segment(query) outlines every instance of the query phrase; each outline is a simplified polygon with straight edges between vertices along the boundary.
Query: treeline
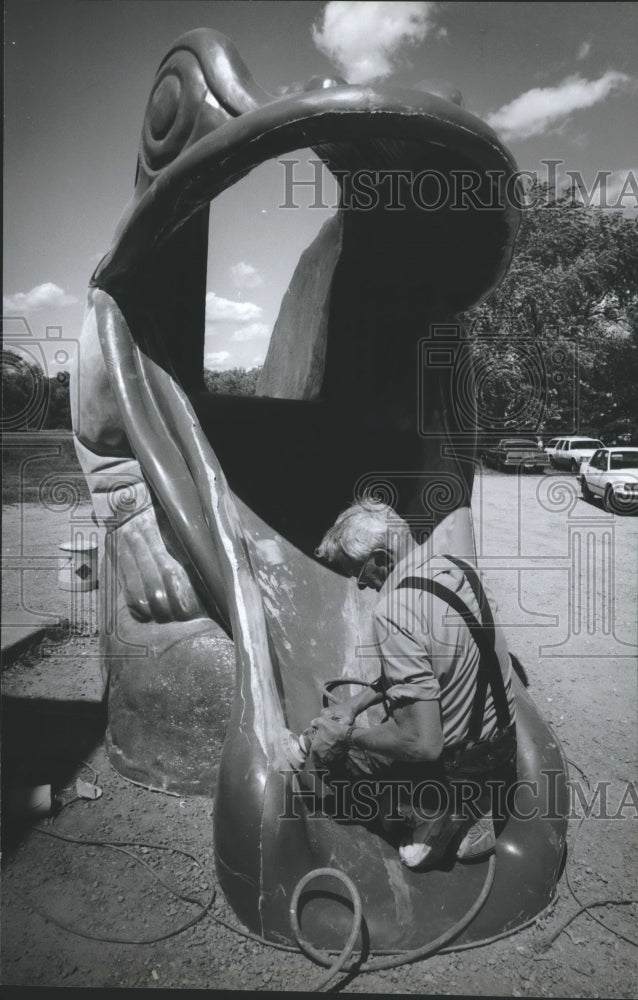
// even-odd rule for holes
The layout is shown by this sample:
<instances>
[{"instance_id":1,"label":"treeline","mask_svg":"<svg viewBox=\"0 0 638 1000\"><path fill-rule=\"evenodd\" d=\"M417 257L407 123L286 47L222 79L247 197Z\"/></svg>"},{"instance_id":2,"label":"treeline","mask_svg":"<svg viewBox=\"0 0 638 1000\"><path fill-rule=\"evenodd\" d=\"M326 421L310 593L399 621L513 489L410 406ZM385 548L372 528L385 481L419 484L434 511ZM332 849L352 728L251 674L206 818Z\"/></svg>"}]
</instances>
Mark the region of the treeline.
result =
<instances>
[{"instance_id":1,"label":"treeline","mask_svg":"<svg viewBox=\"0 0 638 1000\"><path fill-rule=\"evenodd\" d=\"M1 358L2 364L2 426L4 432L47 430L57 429L72 430L68 371L61 372L52 378L47 378L39 366L10 350L3 350ZM261 368L250 369L236 368L225 371L203 371L206 388L213 393L236 395L254 395L257 381Z\"/></svg>"},{"instance_id":2,"label":"treeline","mask_svg":"<svg viewBox=\"0 0 638 1000\"><path fill-rule=\"evenodd\" d=\"M553 197L547 186L537 185L529 194L536 207L524 212L512 265L501 285L479 306L465 316L473 339L480 429L530 430L549 436L554 432L594 433L608 442L638 443L638 222L619 213L587 208L568 195Z\"/></svg>"},{"instance_id":3,"label":"treeline","mask_svg":"<svg viewBox=\"0 0 638 1000\"><path fill-rule=\"evenodd\" d=\"M638 222L621 214L584 206L568 196L554 197L545 185L532 188L529 199L536 206L524 212L512 264L503 282L484 302L464 317L473 344L479 431L525 431L546 435L554 433L595 433L609 443L638 441ZM68 372L47 380L39 368L10 351L3 352L3 425L6 430L71 428ZM254 395L261 368L224 370L203 372L207 390L215 394Z\"/></svg>"},{"instance_id":4,"label":"treeline","mask_svg":"<svg viewBox=\"0 0 638 1000\"><path fill-rule=\"evenodd\" d=\"M204 377L207 390L212 393L231 395L255 395L257 382L262 369L261 366L248 370L238 367L223 371L212 371L205 368Z\"/></svg>"},{"instance_id":5,"label":"treeline","mask_svg":"<svg viewBox=\"0 0 638 1000\"><path fill-rule=\"evenodd\" d=\"M2 375L2 426L4 432L58 429L71 429L70 395L69 390L69 373L65 371L47 379L40 366L9 350L3 350L1 355Z\"/></svg>"}]
</instances>

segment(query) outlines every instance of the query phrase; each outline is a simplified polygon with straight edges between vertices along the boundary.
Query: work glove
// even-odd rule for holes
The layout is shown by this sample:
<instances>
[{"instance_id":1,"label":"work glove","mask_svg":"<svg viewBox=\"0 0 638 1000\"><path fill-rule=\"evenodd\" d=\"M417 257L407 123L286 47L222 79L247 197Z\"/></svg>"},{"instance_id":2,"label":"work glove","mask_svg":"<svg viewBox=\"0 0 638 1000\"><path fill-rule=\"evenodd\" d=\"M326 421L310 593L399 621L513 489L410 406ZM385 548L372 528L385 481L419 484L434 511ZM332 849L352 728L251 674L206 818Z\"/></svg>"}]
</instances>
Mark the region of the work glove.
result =
<instances>
[{"instance_id":1,"label":"work glove","mask_svg":"<svg viewBox=\"0 0 638 1000\"><path fill-rule=\"evenodd\" d=\"M321 763L328 767L345 756L347 749L346 741L348 726L322 714L313 720L311 724L315 731L312 737L311 752Z\"/></svg>"}]
</instances>

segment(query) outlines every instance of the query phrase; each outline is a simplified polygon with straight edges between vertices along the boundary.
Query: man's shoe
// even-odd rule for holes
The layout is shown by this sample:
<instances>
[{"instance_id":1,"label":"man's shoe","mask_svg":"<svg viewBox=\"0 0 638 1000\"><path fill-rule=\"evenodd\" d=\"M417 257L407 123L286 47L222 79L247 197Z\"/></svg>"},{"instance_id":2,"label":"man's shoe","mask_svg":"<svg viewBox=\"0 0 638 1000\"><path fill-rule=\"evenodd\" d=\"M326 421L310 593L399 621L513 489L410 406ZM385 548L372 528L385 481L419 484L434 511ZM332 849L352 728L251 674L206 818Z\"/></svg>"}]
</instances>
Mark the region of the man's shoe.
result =
<instances>
[{"instance_id":1,"label":"man's shoe","mask_svg":"<svg viewBox=\"0 0 638 1000\"><path fill-rule=\"evenodd\" d=\"M458 846L456 856L458 860L463 861L472 860L489 855L495 850L496 840L493 819L489 816L482 816L473 824L472 824Z\"/></svg>"},{"instance_id":2,"label":"man's shoe","mask_svg":"<svg viewBox=\"0 0 638 1000\"><path fill-rule=\"evenodd\" d=\"M435 820L426 821L416 825L413 831L403 839L399 848L399 856L404 866L413 869L423 869L434 866L440 862L446 853L449 845L457 832L462 821L450 813Z\"/></svg>"}]
</instances>

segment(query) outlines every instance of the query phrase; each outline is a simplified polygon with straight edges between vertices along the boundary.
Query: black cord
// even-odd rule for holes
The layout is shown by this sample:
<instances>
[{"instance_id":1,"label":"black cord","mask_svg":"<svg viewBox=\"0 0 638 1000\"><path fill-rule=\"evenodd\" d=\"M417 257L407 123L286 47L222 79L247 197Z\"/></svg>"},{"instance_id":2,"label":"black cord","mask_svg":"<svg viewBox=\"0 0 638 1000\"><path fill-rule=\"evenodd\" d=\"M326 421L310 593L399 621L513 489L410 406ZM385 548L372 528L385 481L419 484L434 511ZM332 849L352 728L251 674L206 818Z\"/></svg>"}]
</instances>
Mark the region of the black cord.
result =
<instances>
[{"instance_id":1,"label":"black cord","mask_svg":"<svg viewBox=\"0 0 638 1000\"><path fill-rule=\"evenodd\" d=\"M570 880L568 867L566 870L566 883L574 899L579 905L580 909L574 914L574 918L582 912L587 912L590 917L606 930L637 948L638 942L609 926L595 914L589 912L589 908L601 905L630 905L638 900L608 900L596 901L589 904L583 904L573 887ZM591 791L591 783L589 777L585 771L572 760L567 760L571 765L575 766L586 782L588 791ZM583 815L576 829L573 840L571 851L572 854L575 848L576 838L585 819Z\"/></svg>"},{"instance_id":2,"label":"black cord","mask_svg":"<svg viewBox=\"0 0 638 1000\"><path fill-rule=\"evenodd\" d=\"M53 917L11 886L11 891L44 919L66 931L88 939L117 944L151 944L178 935L198 922L207 914L216 923L238 935L267 947L282 951L298 954L300 948L270 941L236 926L210 912L217 891L214 887L209 899L203 903L176 890L166 882L143 860L127 848L133 847L167 851L181 855L193 861L208 879L205 870L195 855L175 847L135 841L109 841L71 837L37 826L33 829L38 833L69 843L107 848L125 854L141 865L169 892L181 901L201 907L199 912L177 928L154 937L138 939L122 938L95 935L74 928ZM386 952L382 950L376 952L377 957L360 966L358 972L395 967L415 960L416 955L424 957L435 949L438 954L448 954L486 946L511 936L528 927L538 923L556 904L556 896L544 910L519 926L486 939L454 946L436 947L437 942L432 942L411 953ZM542 950L547 949L575 918L585 912L607 931L636 947L638 942L611 927L589 910L604 905L632 905L638 901L629 899L608 899L583 903L570 883L569 870L565 867L566 883L579 909L565 920L552 935L543 941ZM334 955L339 956L316 986L316 990L324 989L352 956L352 949L347 947L341 951L329 950L320 953L324 964ZM591 791L591 784L586 772L575 762L569 759L568 763L577 769ZM577 836L584 820L583 815L576 829L567 858L573 855ZM64 809L83 798L77 795L60 806L58 814ZM91 765L81 761L93 774L93 782L97 783L97 773ZM451 935L444 935L438 939L442 945Z\"/></svg>"},{"instance_id":3,"label":"black cord","mask_svg":"<svg viewBox=\"0 0 638 1000\"><path fill-rule=\"evenodd\" d=\"M634 905L638 900L626 899L606 899L583 903L570 882L569 869L566 863L565 871L566 883L571 894L580 908L570 916L559 926L557 930L548 937L543 938L540 943L541 951L549 948L553 942L577 916L584 912L607 931L637 948L638 942L619 931L611 927L593 913L589 912L593 908L609 905ZM591 791L591 783L587 773L574 761L568 758L568 763L580 773L586 783L588 791ZM586 817L583 815L575 830L571 846L568 852L568 861L573 855L579 831Z\"/></svg>"},{"instance_id":4,"label":"black cord","mask_svg":"<svg viewBox=\"0 0 638 1000\"><path fill-rule=\"evenodd\" d=\"M214 887L208 900L203 903L174 889L155 872L148 863L130 851L128 847L135 847L166 851L181 855L192 860L207 878L206 872L199 860L191 853L175 847L142 842L128 841L111 842L97 839L79 838L65 835L36 826L33 831L57 840L80 845L104 847L127 855L142 866L163 886L174 896L180 900L200 907L199 912L178 927L159 935L147 938L122 938L91 934L73 927L53 917L13 887L11 891L43 918L66 931L91 940L117 944L149 944L161 941L181 933L201 920L209 910L215 900L216 892Z\"/></svg>"}]
</instances>

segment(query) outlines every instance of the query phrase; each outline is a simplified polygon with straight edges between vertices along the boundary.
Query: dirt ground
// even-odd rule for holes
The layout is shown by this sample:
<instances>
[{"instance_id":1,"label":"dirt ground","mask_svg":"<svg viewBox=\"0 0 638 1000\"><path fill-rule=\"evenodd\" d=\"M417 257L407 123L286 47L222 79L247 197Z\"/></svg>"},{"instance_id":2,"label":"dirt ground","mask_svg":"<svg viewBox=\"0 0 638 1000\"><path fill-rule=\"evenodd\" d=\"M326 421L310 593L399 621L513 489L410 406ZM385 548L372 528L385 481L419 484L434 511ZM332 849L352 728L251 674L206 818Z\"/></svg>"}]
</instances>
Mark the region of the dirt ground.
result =
<instances>
[{"instance_id":1,"label":"dirt ground","mask_svg":"<svg viewBox=\"0 0 638 1000\"><path fill-rule=\"evenodd\" d=\"M53 822L4 822L3 869L2 983L8 986L115 987L306 992L321 974L302 954L275 950L240 935L217 921L239 925L219 890L207 915L182 931L178 928L197 917L217 885L213 860L212 798L172 796L148 791L125 780L109 765L104 748L104 711L96 696L99 686L94 610L90 602L81 608L59 604L70 599L55 587L56 546L68 532L68 515L34 503L5 509L4 546L15 558L6 573L3 601L23 601L31 614L59 614L75 623L10 666L3 679L5 808L9 785L49 783L63 807ZM612 516L580 499L574 477L559 474L518 476L486 471L477 479L473 503L478 559L498 599L511 648L525 664L533 698L560 739L570 762L570 773L584 791L605 782L608 816L618 812L624 794L626 806L617 818L584 817L577 800L569 834L570 853L553 906L533 925L501 940L475 948L448 952L395 970L336 980L342 993L636 998L637 917L638 901L638 799L636 795L636 581L638 518ZM135 843L127 852L51 838L46 832L86 840ZM104 793L95 800L76 798L76 778L99 786ZM142 942L164 936L153 943L106 943L79 934ZM575 916L581 904L617 901Z\"/></svg>"}]
</instances>

